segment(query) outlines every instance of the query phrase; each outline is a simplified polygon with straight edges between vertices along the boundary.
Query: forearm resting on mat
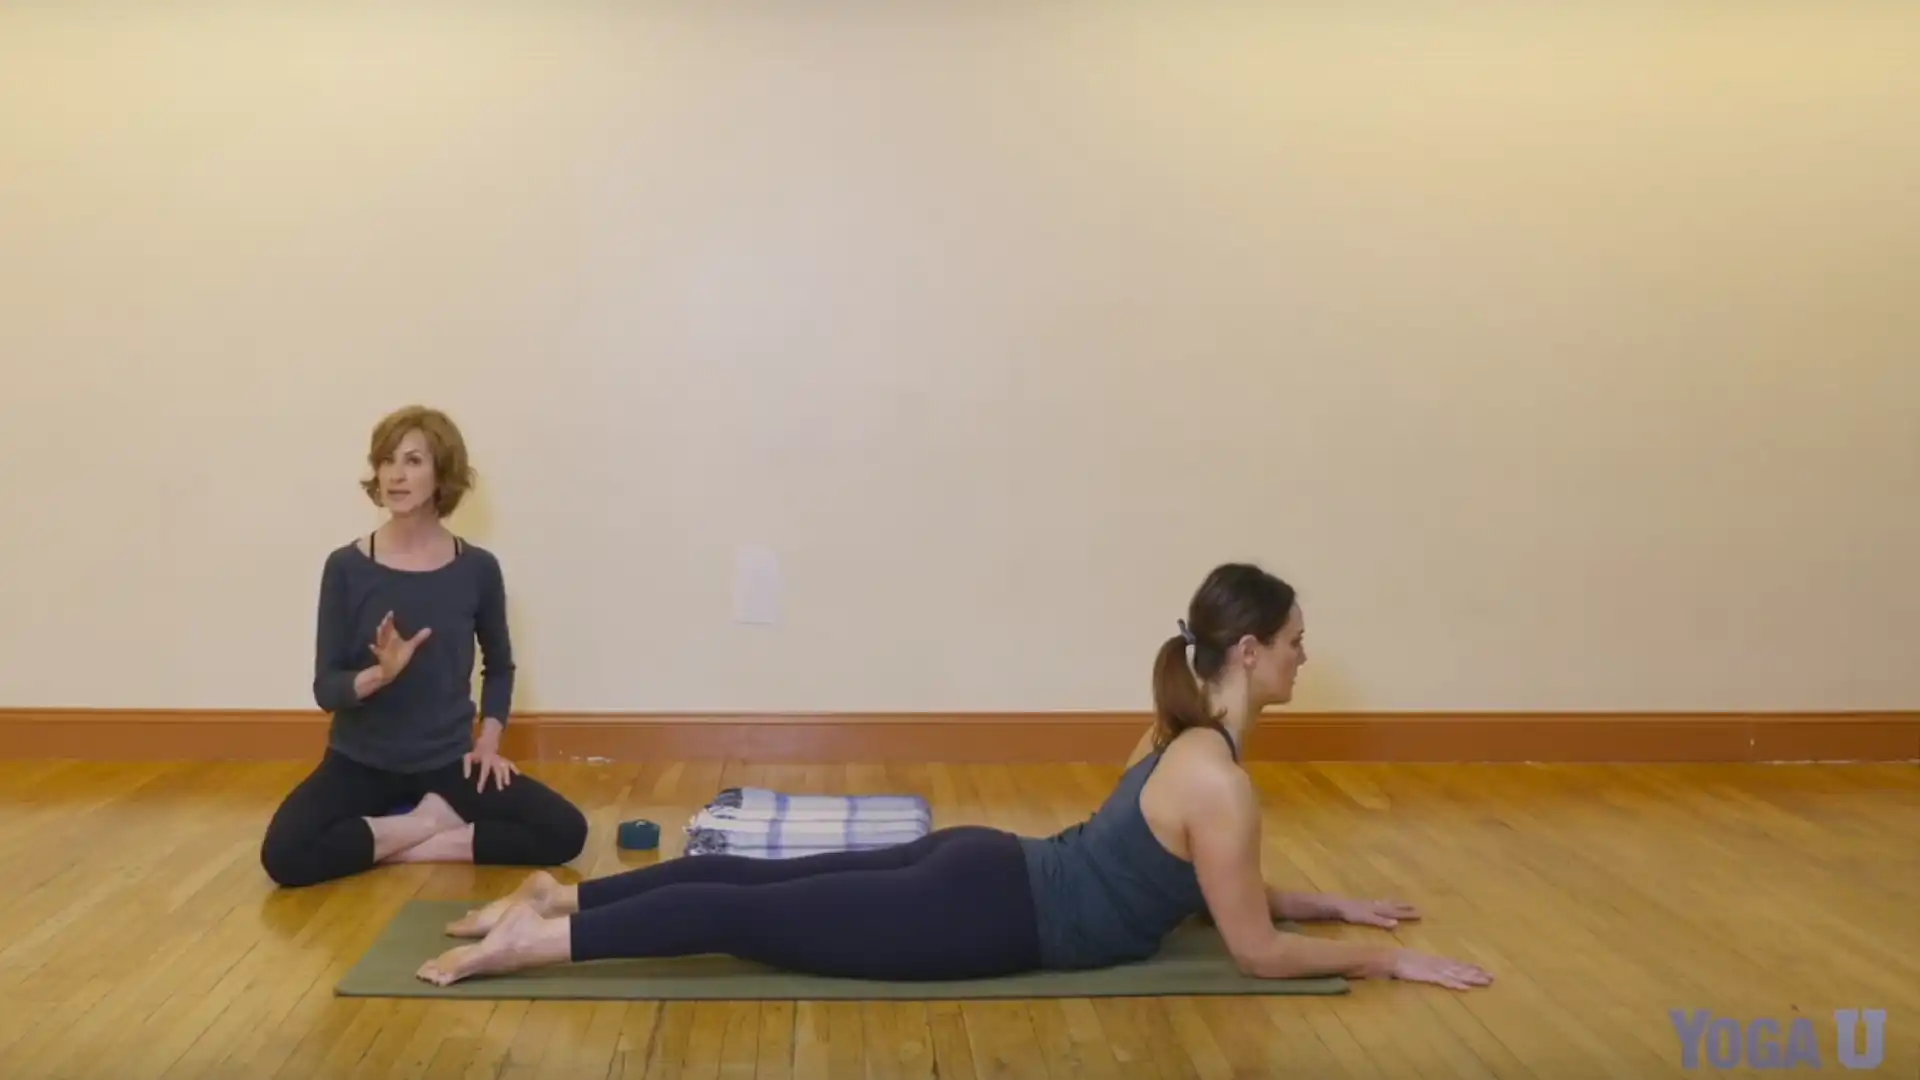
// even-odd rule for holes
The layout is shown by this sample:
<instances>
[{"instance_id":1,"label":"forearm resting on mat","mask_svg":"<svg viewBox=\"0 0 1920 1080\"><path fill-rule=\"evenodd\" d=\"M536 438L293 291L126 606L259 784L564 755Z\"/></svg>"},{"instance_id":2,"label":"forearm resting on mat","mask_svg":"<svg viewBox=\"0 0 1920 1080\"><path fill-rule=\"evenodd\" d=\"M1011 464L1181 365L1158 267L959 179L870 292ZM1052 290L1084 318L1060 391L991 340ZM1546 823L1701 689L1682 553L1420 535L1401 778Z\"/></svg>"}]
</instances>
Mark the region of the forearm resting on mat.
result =
<instances>
[{"instance_id":1,"label":"forearm resting on mat","mask_svg":"<svg viewBox=\"0 0 1920 1080\"><path fill-rule=\"evenodd\" d=\"M1353 978L1392 978L1399 949L1393 946L1374 946L1307 936L1276 929L1271 936L1237 959L1243 972L1254 978L1285 979L1342 976Z\"/></svg>"}]
</instances>

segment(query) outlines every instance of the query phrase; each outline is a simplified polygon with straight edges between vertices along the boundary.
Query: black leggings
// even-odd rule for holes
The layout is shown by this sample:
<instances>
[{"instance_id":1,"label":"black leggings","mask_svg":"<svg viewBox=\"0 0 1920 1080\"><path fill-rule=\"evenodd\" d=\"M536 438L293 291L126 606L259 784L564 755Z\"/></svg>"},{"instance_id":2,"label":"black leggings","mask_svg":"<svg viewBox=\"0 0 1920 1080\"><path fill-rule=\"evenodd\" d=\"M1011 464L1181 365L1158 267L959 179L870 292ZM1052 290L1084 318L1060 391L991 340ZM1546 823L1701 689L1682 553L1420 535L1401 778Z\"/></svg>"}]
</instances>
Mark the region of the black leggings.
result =
<instances>
[{"instance_id":1,"label":"black leggings","mask_svg":"<svg viewBox=\"0 0 1920 1080\"><path fill-rule=\"evenodd\" d=\"M954 826L890 848L768 859L719 854L681 857L578 885L579 912L571 919L572 960L724 954L788 970L824 976L890 980L939 980L987 977L1031 971L1041 966L1038 936L1023 852L1014 834L979 826Z\"/></svg>"},{"instance_id":2,"label":"black leggings","mask_svg":"<svg viewBox=\"0 0 1920 1080\"><path fill-rule=\"evenodd\" d=\"M423 773L394 773L368 767L329 749L315 770L290 792L271 818L261 849L262 864L269 877L282 886L308 886L365 871L374 865L374 837L365 818L388 816L429 792L441 795L461 818L473 824L473 862L485 865L558 866L580 855L588 836L588 824L582 812L554 790L523 774L512 775L504 790L489 776L484 793L477 790L478 776L463 776L461 761Z\"/></svg>"}]
</instances>

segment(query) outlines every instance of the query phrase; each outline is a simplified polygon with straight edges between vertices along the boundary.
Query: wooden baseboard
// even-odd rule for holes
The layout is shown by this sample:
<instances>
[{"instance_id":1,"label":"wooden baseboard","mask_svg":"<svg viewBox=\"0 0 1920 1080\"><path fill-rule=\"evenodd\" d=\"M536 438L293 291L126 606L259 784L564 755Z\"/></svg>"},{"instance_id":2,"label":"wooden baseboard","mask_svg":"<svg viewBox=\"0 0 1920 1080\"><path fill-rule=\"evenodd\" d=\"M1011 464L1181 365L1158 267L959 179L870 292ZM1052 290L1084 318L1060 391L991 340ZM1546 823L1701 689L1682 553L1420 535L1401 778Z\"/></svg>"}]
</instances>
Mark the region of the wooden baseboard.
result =
<instances>
[{"instance_id":1,"label":"wooden baseboard","mask_svg":"<svg viewBox=\"0 0 1920 1080\"><path fill-rule=\"evenodd\" d=\"M1248 743L1249 760L1377 762L1920 762L1920 712L1821 714L1310 714L1275 712L1266 716ZM545 713L520 717L510 726L504 749L518 761L740 760L765 762L906 761L973 763L1111 762L1122 760L1147 725L1146 714L1110 713L699 715ZM297 711L252 711L0 709L0 758L119 760L307 760L325 746L327 720L322 714Z\"/></svg>"}]
</instances>

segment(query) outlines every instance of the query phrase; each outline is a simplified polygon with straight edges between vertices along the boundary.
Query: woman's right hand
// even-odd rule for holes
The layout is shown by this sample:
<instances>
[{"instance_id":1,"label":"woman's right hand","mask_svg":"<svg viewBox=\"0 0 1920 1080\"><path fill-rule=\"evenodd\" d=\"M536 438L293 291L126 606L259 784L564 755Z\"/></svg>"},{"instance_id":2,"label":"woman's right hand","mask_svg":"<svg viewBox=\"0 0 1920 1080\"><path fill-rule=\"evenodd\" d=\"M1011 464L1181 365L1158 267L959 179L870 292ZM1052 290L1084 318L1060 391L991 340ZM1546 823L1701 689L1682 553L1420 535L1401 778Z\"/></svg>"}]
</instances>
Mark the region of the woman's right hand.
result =
<instances>
[{"instance_id":1,"label":"woman's right hand","mask_svg":"<svg viewBox=\"0 0 1920 1080\"><path fill-rule=\"evenodd\" d=\"M391 683L406 667L418 646L431 635L431 627L423 627L410 638L402 637L395 626L393 612L388 612L379 625L374 643L370 646L379 664L383 683Z\"/></svg>"},{"instance_id":2,"label":"woman's right hand","mask_svg":"<svg viewBox=\"0 0 1920 1080\"><path fill-rule=\"evenodd\" d=\"M1466 990L1490 985L1493 979L1490 973L1476 965L1420 953L1410 950L1401 950L1394 959L1391 976L1399 980L1430 983L1458 990Z\"/></svg>"}]
</instances>

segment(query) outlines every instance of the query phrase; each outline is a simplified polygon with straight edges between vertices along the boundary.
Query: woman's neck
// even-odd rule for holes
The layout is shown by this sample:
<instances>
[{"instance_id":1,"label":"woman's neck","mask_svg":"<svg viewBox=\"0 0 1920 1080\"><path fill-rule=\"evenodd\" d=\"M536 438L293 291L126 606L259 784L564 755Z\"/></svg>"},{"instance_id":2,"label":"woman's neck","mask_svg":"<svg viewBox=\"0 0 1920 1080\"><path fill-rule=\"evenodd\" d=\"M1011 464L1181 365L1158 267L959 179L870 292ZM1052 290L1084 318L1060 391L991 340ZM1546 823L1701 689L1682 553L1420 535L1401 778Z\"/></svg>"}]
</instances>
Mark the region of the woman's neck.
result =
<instances>
[{"instance_id":1,"label":"woman's neck","mask_svg":"<svg viewBox=\"0 0 1920 1080\"><path fill-rule=\"evenodd\" d=\"M1258 717L1258 710L1254 708L1243 686L1227 685L1219 688L1210 695L1210 705L1237 750L1244 747L1246 734Z\"/></svg>"},{"instance_id":2,"label":"woman's neck","mask_svg":"<svg viewBox=\"0 0 1920 1080\"><path fill-rule=\"evenodd\" d=\"M383 546L391 549L404 551L415 550L441 539L447 531L439 518L425 514L411 514L402 516L392 516L380 529Z\"/></svg>"}]
</instances>

